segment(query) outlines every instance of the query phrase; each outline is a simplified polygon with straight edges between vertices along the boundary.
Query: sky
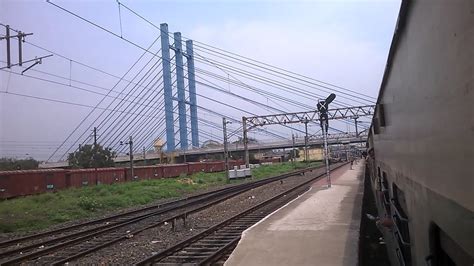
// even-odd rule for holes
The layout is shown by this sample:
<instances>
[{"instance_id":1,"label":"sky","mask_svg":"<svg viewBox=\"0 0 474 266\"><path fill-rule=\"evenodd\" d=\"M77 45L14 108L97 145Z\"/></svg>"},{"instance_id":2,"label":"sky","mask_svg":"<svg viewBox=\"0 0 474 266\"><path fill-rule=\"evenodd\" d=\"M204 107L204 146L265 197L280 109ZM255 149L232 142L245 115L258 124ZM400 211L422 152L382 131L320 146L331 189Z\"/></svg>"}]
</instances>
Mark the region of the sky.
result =
<instances>
[{"instance_id":1,"label":"sky","mask_svg":"<svg viewBox=\"0 0 474 266\"><path fill-rule=\"evenodd\" d=\"M377 96L397 18L400 1L125 1L119 1L154 24L167 23L171 32L180 31L184 37L319 80L374 97ZM47 58L23 75L18 74L25 69L18 66L0 71L0 156L22 158L30 156L40 160L46 160L89 113L96 104L105 108L114 99L108 98L101 102L103 95L89 91L107 93L118 82L117 78L82 66L80 62L119 77L123 76L144 50L87 23L45 1L1 0L0 5L0 23L9 24L12 28L34 34L27 37L23 49L24 60L51 54L30 44L32 43L61 55ZM115 1L75 1L53 0L52 2L81 16L141 47L147 47L160 35L158 30L126 9ZM281 96L299 102L301 106L263 96L223 81L218 81L203 75L201 81L209 81L233 93L288 112L308 110L302 106L314 106L318 98L330 93L307 87L310 97L300 97L290 89L285 91L222 70L201 60L196 67ZM198 84L198 105L216 112L240 119L245 113L212 101L217 100L258 115L276 113L274 109L262 108L225 93ZM108 140L111 147L126 137L126 127L133 128L131 123L117 115L121 128L112 123L98 128L99 139ZM69 146L77 146L76 139L82 143L91 143L90 130L96 124L93 118L99 117L100 110L96 110L60 149L59 153L68 151ZM200 142L209 139L221 140L222 132L217 128L200 124ZM287 137L294 133L301 135L302 125L295 125L294 129L278 126L266 129L281 133ZM145 63L153 58L147 54L125 78L130 81L141 67L149 68ZM217 124L222 123L219 115L199 110L199 117ZM196 50L197 56L213 62L226 62L205 50ZM363 105L357 98L336 93L340 101L348 105ZM6 66L6 43L3 39L0 43L0 66ZM253 131L250 136L269 142L273 137ZM336 122L334 127L344 131L353 131L352 125ZM17 63L17 39L12 44L12 62ZM154 137L152 133L142 144L147 148ZM145 96L149 104L164 98ZM159 40L149 51L157 52L161 48ZM113 96L126 84L122 81L114 90ZM309 125L309 131L317 132L319 125ZM248 71L269 77L266 73L244 68ZM137 138L143 134L138 128L134 128ZM230 130L238 130L239 126L235 123L230 126ZM4 34L5 28L0 25L0 34ZM72 102L81 106L56 102ZM241 135L236 134L231 141ZM57 100L52 102L43 98ZM164 128L158 127L156 133ZM153 120L148 123L159 123Z\"/></svg>"}]
</instances>

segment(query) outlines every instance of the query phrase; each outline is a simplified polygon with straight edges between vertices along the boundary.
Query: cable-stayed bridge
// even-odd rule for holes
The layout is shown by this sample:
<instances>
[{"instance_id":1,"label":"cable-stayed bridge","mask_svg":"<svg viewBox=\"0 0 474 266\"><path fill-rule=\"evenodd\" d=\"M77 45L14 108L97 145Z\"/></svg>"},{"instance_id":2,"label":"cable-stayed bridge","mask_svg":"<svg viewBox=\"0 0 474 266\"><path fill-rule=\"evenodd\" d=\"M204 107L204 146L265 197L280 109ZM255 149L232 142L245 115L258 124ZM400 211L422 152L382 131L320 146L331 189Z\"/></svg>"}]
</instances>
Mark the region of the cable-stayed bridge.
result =
<instances>
[{"instance_id":1,"label":"cable-stayed bridge","mask_svg":"<svg viewBox=\"0 0 474 266\"><path fill-rule=\"evenodd\" d=\"M295 137L294 140L279 140L255 143L250 143L247 149L251 152L264 152L270 150L277 150L284 149L321 147L323 144L323 138L320 134L316 136L309 136L307 144L304 137ZM359 135L354 132L350 132L348 133L340 133L328 135L328 142L330 145L339 144L345 145L351 143L366 143L368 134L362 131ZM174 157L192 156L202 156L214 154L222 154L224 150L223 144L217 147L199 148L188 150L176 150L173 154ZM133 161L154 160L160 161L159 160L163 159L163 154L160 152L148 152L144 154L140 153L134 154ZM235 143L229 143L228 152L245 152L245 145L241 142L237 142ZM57 162L44 164L39 166L44 168L53 167L68 167L68 161L64 161L62 162ZM118 156L113 160L117 163L126 162L130 161L130 155L124 155L122 156Z\"/></svg>"},{"instance_id":2,"label":"cable-stayed bridge","mask_svg":"<svg viewBox=\"0 0 474 266\"><path fill-rule=\"evenodd\" d=\"M115 32L49 0L50 5L90 26L118 39L141 51L140 55L122 75L117 75L26 40L26 45L45 51L69 63L71 68L80 67L115 80L114 86L102 85L74 76L72 71L67 75L61 75L49 70L31 69L23 75L19 73L25 68L3 70L22 78L69 88L99 97L100 101L95 104L75 102L29 94L9 92L14 96L88 108L89 112L70 131L60 144L41 147L41 153L49 153L46 161L64 163L70 154L85 145L98 144L115 152L119 162L132 155L137 159L144 152L153 151L155 142L160 139L164 144L163 153L192 154L222 152L222 150L204 150L201 145L208 140L224 143L222 117L232 122L228 127L230 142L237 142L248 133L260 143L260 148L249 142L248 150L291 148L292 135L313 135L321 132L316 103L331 93L337 94L337 98L330 107L340 110L350 110L357 106L366 108L362 114L341 116L329 124L329 144L341 141L360 142L365 140L364 135L355 138L349 134L337 140L330 137L352 131L366 131L370 123L375 97L300 74L198 41L185 37L179 32L169 32L167 23L155 24L119 1L118 5L157 30L153 40L147 47L120 33ZM313 114L300 124L294 124L283 119L279 123L255 124L249 133L242 117L259 117L263 115L294 114L298 112ZM307 145L317 145L320 140L308 141ZM301 145L301 138L297 138L296 148ZM242 148L229 145L229 150Z\"/></svg>"}]
</instances>

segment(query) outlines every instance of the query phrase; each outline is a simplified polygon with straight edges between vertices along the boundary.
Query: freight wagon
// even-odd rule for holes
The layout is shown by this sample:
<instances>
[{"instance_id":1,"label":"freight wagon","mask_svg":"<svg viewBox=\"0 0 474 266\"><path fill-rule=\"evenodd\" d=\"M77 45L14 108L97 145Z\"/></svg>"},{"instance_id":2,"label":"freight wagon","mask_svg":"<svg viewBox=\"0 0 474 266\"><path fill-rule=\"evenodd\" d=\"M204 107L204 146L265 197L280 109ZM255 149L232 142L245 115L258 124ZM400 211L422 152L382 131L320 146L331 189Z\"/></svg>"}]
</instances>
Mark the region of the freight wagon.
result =
<instances>
[{"instance_id":1,"label":"freight wagon","mask_svg":"<svg viewBox=\"0 0 474 266\"><path fill-rule=\"evenodd\" d=\"M0 198L3 199L36 194L68 188L90 186L101 184L112 184L137 180L167 178L178 177L184 174L189 175L199 172L220 172L225 170L224 162L218 161L216 162L196 162L181 164L175 164L144 166L134 167L134 176L132 176L129 168L120 167L112 168L67 169L22 170L16 171L0 171ZM233 160L228 162L231 169L235 166L243 164L243 160Z\"/></svg>"}]
</instances>

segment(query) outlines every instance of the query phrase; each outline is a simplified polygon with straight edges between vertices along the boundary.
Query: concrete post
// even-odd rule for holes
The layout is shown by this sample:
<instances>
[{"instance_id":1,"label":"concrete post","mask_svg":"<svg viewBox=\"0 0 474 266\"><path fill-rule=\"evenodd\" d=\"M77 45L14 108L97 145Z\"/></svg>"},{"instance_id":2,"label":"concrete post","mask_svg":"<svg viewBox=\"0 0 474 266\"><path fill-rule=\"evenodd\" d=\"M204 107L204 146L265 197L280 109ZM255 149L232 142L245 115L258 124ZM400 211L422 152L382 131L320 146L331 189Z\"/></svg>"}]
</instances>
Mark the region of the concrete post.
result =
<instances>
[{"instance_id":1,"label":"concrete post","mask_svg":"<svg viewBox=\"0 0 474 266\"><path fill-rule=\"evenodd\" d=\"M176 66L177 91L178 95L178 102L179 122L180 144L181 150L187 150L188 146L187 129L186 108L184 82L184 71L182 49L181 32L174 32L174 46Z\"/></svg>"},{"instance_id":2,"label":"concrete post","mask_svg":"<svg viewBox=\"0 0 474 266\"><path fill-rule=\"evenodd\" d=\"M243 133L244 150L245 156L245 164L248 169L249 166L249 158L248 141L247 123L247 121L246 117L242 117Z\"/></svg>"},{"instance_id":3,"label":"concrete post","mask_svg":"<svg viewBox=\"0 0 474 266\"><path fill-rule=\"evenodd\" d=\"M305 125L305 132L304 145L305 145L304 149L305 155L304 153L305 163L308 163L308 130L307 126L308 124L308 120L306 119L304 123Z\"/></svg>"},{"instance_id":4,"label":"concrete post","mask_svg":"<svg viewBox=\"0 0 474 266\"><path fill-rule=\"evenodd\" d=\"M358 120L357 122L358 117L355 117L354 120L355 124L355 128L356 136L357 138L359 136L358 129Z\"/></svg>"},{"instance_id":5,"label":"concrete post","mask_svg":"<svg viewBox=\"0 0 474 266\"><path fill-rule=\"evenodd\" d=\"M165 110L166 132L166 137L167 151L170 152L175 151L174 125L173 110L173 102L172 95L173 97L171 82L170 54L169 45L168 24L164 23L160 24L161 36L162 56L163 78L164 94Z\"/></svg>"},{"instance_id":6,"label":"concrete post","mask_svg":"<svg viewBox=\"0 0 474 266\"><path fill-rule=\"evenodd\" d=\"M295 137L293 133L292 136L292 161L294 168L296 168L295 159L296 155L295 148Z\"/></svg>"},{"instance_id":7,"label":"concrete post","mask_svg":"<svg viewBox=\"0 0 474 266\"><path fill-rule=\"evenodd\" d=\"M193 48L193 44L192 40L187 40L186 43L187 65L188 71L188 79L189 95L190 107L191 123L191 127L192 147L199 147L198 121L197 110L197 100L196 93L195 74L194 61Z\"/></svg>"},{"instance_id":8,"label":"concrete post","mask_svg":"<svg viewBox=\"0 0 474 266\"><path fill-rule=\"evenodd\" d=\"M225 164L226 178L227 182L230 182L229 170L228 153L227 127L227 122L225 117L224 116L222 121L223 125L223 129L224 145L224 156Z\"/></svg>"},{"instance_id":9,"label":"concrete post","mask_svg":"<svg viewBox=\"0 0 474 266\"><path fill-rule=\"evenodd\" d=\"M327 140L327 131L326 124L324 121L322 124L323 133L324 145L324 152L326 168L327 181L327 185L329 189L331 186L330 170L329 161L329 154Z\"/></svg>"},{"instance_id":10,"label":"concrete post","mask_svg":"<svg viewBox=\"0 0 474 266\"><path fill-rule=\"evenodd\" d=\"M129 150L130 162L131 176L133 180L135 176L134 173L134 168L133 159L134 161L133 152L133 143L132 136L130 136L129 139Z\"/></svg>"}]
</instances>

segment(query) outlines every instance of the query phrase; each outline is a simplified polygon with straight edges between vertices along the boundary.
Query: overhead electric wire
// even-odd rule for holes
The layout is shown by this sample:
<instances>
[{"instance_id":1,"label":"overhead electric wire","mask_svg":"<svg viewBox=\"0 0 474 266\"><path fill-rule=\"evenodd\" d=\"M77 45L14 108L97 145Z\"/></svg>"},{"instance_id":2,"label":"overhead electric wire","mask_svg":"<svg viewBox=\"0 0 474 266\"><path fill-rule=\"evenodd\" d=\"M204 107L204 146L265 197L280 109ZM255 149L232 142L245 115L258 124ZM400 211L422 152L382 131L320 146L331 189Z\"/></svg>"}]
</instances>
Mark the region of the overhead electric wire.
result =
<instances>
[{"instance_id":1,"label":"overhead electric wire","mask_svg":"<svg viewBox=\"0 0 474 266\"><path fill-rule=\"evenodd\" d=\"M110 31L95 23L80 16L55 4L48 1L49 2L53 5L83 20L105 31L118 37L119 37L118 35ZM144 49L144 48L137 44L127 39L123 38L120 38L142 49ZM124 6L125 7L128 9L128 7Z\"/></svg>"},{"instance_id":2,"label":"overhead electric wire","mask_svg":"<svg viewBox=\"0 0 474 266\"><path fill-rule=\"evenodd\" d=\"M106 111L122 113L128 114L139 115L141 114L133 113L129 113L125 111L120 110L116 110L99 107L94 106L80 103L76 103L68 101L61 100L48 98L37 96L32 95L9 92L0 91L0 93L2 93L7 95L11 95L40 100L51 102L59 103L77 106L89 108L94 108ZM66 142L69 143L71 142Z\"/></svg>"},{"instance_id":3,"label":"overhead electric wire","mask_svg":"<svg viewBox=\"0 0 474 266\"><path fill-rule=\"evenodd\" d=\"M117 96L113 96L102 93L82 87L81 87L66 83L63 83L53 80L19 73L3 69L0 71L2 71L19 76L37 80L54 84L72 88L75 89L91 93L98 95L104 96L109 98L118 99L120 100L125 98L120 98ZM98 88L109 91L109 89L95 85L86 83L78 80L72 80L75 82ZM53 76L64 79L68 79L68 78L43 71L39 72L48 75ZM125 101L129 102L133 102L135 101L126 99ZM121 95L126 93L121 93L113 91L116 92L114 93ZM35 71L33 68L31 71Z\"/></svg>"},{"instance_id":4,"label":"overhead electric wire","mask_svg":"<svg viewBox=\"0 0 474 266\"><path fill-rule=\"evenodd\" d=\"M111 116L104 119L96 126L100 128L102 127L104 132L108 132L108 130L112 127L111 131L115 130L118 125L120 124L119 131L121 127L121 123L125 116L117 116L113 117ZM149 93L153 93L156 91L152 89L147 90L144 95L143 92L146 90L142 89L138 94L139 100L134 103L128 103L128 105L122 101L117 104L115 108L121 108L127 110L133 111L137 111L142 112L136 107L138 103L142 101L145 96ZM161 80L161 76L155 81L157 76L154 72L159 66L159 59L148 71L144 76L143 85L147 80L148 78L152 77L152 79L148 81L147 85L145 85L145 88L154 88L157 83ZM135 86L129 93L133 93L139 88ZM162 71L160 69L158 76ZM153 83L153 85L149 86Z\"/></svg>"},{"instance_id":5,"label":"overhead electric wire","mask_svg":"<svg viewBox=\"0 0 474 266\"><path fill-rule=\"evenodd\" d=\"M274 66L248 58L244 56L238 55L234 53L226 51L227 53L235 55L246 59L251 61L258 62L263 65L265 65L276 69L281 70L296 76L303 77L307 79L316 81L330 86L355 93L355 95L332 88L315 83L283 73L279 71L244 61L235 57L231 56L203 47L199 45L195 45L199 51L206 52L202 49L206 49L208 51L234 59L232 60L227 60L236 63L238 62L233 61L237 60L252 66L257 67L264 69L268 71L272 71L280 75L297 80L316 86L321 88L317 88L309 86L308 87L321 90L321 89L332 90L342 94L363 100L373 103L376 101L375 97L371 96L345 88L329 83L311 78L303 75ZM194 42L199 43L206 45L199 41ZM214 49L221 50L221 49L214 47ZM213 55L217 57L224 58L219 56ZM362 97L356 95L361 95L365 97ZM204 48L199 50L199 47ZM265 70L261 72L266 72Z\"/></svg>"},{"instance_id":6,"label":"overhead electric wire","mask_svg":"<svg viewBox=\"0 0 474 266\"><path fill-rule=\"evenodd\" d=\"M129 126L125 128L123 132L120 131L122 130L116 130L121 132L121 134L116 134L115 138L107 140L105 141L111 144L115 143L121 137L127 136L128 135L136 137L136 134L133 132L140 131L144 131L147 126L150 126L152 121L160 118L160 111L162 111L164 106L164 102L162 101L155 101L157 102L157 106L149 107L148 110L144 110L147 114L151 112L152 116L141 120L136 120ZM158 93L157 92L158 100L161 99L163 89L162 87Z\"/></svg>"},{"instance_id":7,"label":"overhead electric wire","mask_svg":"<svg viewBox=\"0 0 474 266\"><path fill-rule=\"evenodd\" d=\"M93 110L82 120L81 121L66 138L64 141L65 143L80 127L90 116L97 108L106 98L107 97L103 97L99 102ZM143 57L146 53L145 51L132 65L126 72L122 77L125 77L135 66ZM114 90L117 85L122 81L122 79L118 79L120 80L113 86L109 92L109 93ZM150 50L158 39L157 37L151 44L148 48ZM56 151L46 160L48 161L55 155L57 151ZM61 144L58 148L62 146L64 144ZM111 107L109 105L107 108Z\"/></svg>"},{"instance_id":8,"label":"overhead electric wire","mask_svg":"<svg viewBox=\"0 0 474 266\"><path fill-rule=\"evenodd\" d=\"M327 89L331 89L337 92L347 95L353 96L362 100L364 100L364 98L357 96L360 95L371 99L370 102L375 102L376 98L359 92L320 80L309 77L275 66L250 58L207 44L199 41L194 40L192 41L198 44L194 46L200 47L209 51L220 54L224 56L230 57L236 60L242 61L255 66L287 76L312 84L316 86L323 87ZM124 4L120 4L125 8L155 28L161 31L161 30L158 26ZM339 89L351 92L356 94L356 95L351 95L346 92L341 91L334 89L335 88ZM247 62L241 59L235 58L235 56L248 60L255 63ZM334 88L329 88L321 85L324 84L330 86ZM192 39L186 37L182 35L182 38L190 40ZM256 63L261 64L262 66L254 64ZM281 71L285 72L290 74L281 73ZM320 82L321 84L313 83L315 82ZM307 80L312 80L314 82L310 82ZM173 37L170 33L168 34ZM200 46L202 45L207 47Z\"/></svg>"}]
</instances>

